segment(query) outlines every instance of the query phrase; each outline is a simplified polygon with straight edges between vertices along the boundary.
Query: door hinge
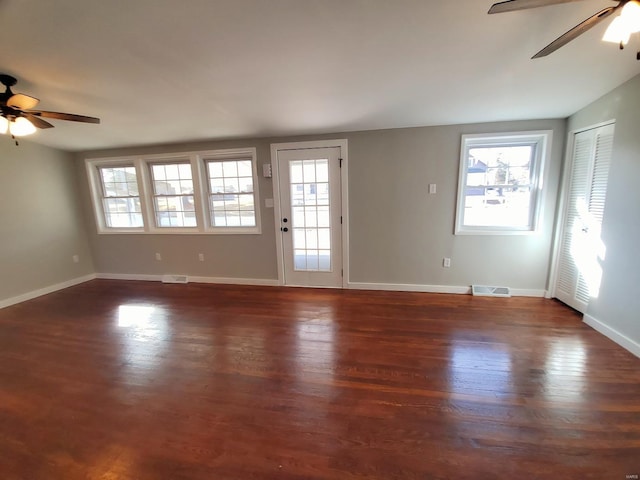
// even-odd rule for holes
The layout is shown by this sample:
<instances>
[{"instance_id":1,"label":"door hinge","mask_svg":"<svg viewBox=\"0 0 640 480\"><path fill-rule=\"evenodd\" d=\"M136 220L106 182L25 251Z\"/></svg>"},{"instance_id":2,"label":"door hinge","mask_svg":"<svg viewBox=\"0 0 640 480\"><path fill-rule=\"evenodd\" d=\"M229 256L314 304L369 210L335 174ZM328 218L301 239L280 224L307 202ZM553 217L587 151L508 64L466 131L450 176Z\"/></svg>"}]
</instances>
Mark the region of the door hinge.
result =
<instances>
[{"instance_id":1,"label":"door hinge","mask_svg":"<svg viewBox=\"0 0 640 480\"><path fill-rule=\"evenodd\" d=\"M343 224L343 218L341 215L340 219L340 223Z\"/></svg>"},{"instance_id":2,"label":"door hinge","mask_svg":"<svg viewBox=\"0 0 640 480\"><path fill-rule=\"evenodd\" d=\"M343 160L341 157L339 160L339 164L340 168L342 168L342 164Z\"/></svg>"},{"instance_id":3,"label":"door hinge","mask_svg":"<svg viewBox=\"0 0 640 480\"><path fill-rule=\"evenodd\" d=\"M342 268L341 270L341 276L343 277L344 276L344 272Z\"/></svg>"}]
</instances>

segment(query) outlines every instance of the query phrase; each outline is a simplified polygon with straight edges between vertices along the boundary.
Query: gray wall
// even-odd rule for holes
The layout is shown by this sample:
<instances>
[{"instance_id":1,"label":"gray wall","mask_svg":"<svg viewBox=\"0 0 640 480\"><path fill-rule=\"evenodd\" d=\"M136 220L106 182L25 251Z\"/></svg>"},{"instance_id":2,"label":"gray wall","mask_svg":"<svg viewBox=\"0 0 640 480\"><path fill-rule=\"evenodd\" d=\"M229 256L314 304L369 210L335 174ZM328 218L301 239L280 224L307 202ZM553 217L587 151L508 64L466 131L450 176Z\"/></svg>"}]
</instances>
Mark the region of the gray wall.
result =
<instances>
[{"instance_id":1,"label":"gray wall","mask_svg":"<svg viewBox=\"0 0 640 480\"><path fill-rule=\"evenodd\" d=\"M262 235L97 235L90 204L84 159L114 156L254 146L257 150L258 166L270 162L270 143L330 138L348 138L349 145L350 282L370 283L467 286L473 283L503 285L521 289L546 290L557 191L566 133L564 120L531 121L384 130L307 137L243 140L85 152L77 154L77 170L82 182L82 194L96 268L98 273L147 274L179 273L198 276L261 279L277 279L277 274L273 209L264 208L264 199L273 197L271 179L260 178ZM485 133L553 129L552 154L545 167L545 189L541 230L539 234L523 236L453 236L461 135L467 133ZM428 183L437 183L437 195L428 195ZM441 267L444 256L452 257L452 268ZM202 251L208 260L200 263L196 255ZM155 260L155 251L163 255L162 263Z\"/></svg>"},{"instance_id":2,"label":"gray wall","mask_svg":"<svg viewBox=\"0 0 640 480\"><path fill-rule=\"evenodd\" d=\"M602 228L602 239L606 247L606 256L602 263L603 273L601 288L597 298L591 299L587 314L627 337L636 343L640 343L640 297L639 293L640 276L640 75L632 79L570 117L569 130L576 130L612 119L616 120L613 157L607 190L607 197Z\"/></svg>"},{"instance_id":3,"label":"gray wall","mask_svg":"<svg viewBox=\"0 0 640 480\"><path fill-rule=\"evenodd\" d=\"M70 154L21 140L17 147L9 136L1 136L0 141L0 262L0 301L77 278L94 272L81 204L87 200L78 198L77 178L73 158ZM77 254L81 258L79 263L72 263L72 256Z\"/></svg>"},{"instance_id":4,"label":"gray wall","mask_svg":"<svg viewBox=\"0 0 640 480\"><path fill-rule=\"evenodd\" d=\"M355 133L348 136L350 160L349 173L351 256L351 281L360 282L466 286L474 283L508 286L512 288L542 290L546 289L557 192L565 139L565 122L561 120L548 120L434 127ZM453 235L454 229L461 134L553 129L552 154L545 165L543 207L540 232L533 235ZM438 194L428 194L428 183L437 183ZM443 257L451 257L451 269L442 268Z\"/></svg>"}]
</instances>

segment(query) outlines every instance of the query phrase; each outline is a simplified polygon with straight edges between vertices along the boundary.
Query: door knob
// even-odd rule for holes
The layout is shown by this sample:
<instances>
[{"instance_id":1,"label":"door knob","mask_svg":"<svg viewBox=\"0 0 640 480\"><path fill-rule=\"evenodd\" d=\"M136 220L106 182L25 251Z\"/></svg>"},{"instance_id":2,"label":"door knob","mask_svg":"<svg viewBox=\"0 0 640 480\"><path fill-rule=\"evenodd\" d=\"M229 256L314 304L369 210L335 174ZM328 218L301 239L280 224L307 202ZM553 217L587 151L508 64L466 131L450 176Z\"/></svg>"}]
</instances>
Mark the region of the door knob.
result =
<instances>
[{"instance_id":1,"label":"door knob","mask_svg":"<svg viewBox=\"0 0 640 480\"><path fill-rule=\"evenodd\" d=\"M287 218L283 218L283 220L281 220L285 223L289 220Z\"/></svg>"},{"instance_id":2,"label":"door knob","mask_svg":"<svg viewBox=\"0 0 640 480\"><path fill-rule=\"evenodd\" d=\"M281 227L281 231L286 232L288 232L288 228L287 227L283 227L282 229Z\"/></svg>"}]
</instances>

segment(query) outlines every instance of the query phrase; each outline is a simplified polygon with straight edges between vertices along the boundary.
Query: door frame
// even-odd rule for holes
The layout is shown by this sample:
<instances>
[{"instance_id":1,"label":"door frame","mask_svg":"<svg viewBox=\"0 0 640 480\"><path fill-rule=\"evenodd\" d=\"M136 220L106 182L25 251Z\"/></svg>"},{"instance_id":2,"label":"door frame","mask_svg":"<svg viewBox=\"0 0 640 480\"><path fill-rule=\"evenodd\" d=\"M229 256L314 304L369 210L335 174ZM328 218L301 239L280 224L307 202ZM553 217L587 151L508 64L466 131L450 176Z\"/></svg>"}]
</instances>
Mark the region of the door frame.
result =
<instances>
[{"instance_id":1,"label":"door frame","mask_svg":"<svg viewBox=\"0 0 640 480\"><path fill-rule=\"evenodd\" d=\"M595 124L569 131L567 135L567 141L562 171L556 211L556 220L554 223L554 236L552 242L552 247L550 267L548 281L548 288L544 298L556 298L560 252L561 244L567 217L567 209L569 190L573 173L573 156L574 152L575 136L580 133L612 124L616 125L616 119L614 118L609 120L601 122Z\"/></svg>"},{"instance_id":2,"label":"door frame","mask_svg":"<svg viewBox=\"0 0 640 480\"><path fill-rule=\"evenodd\" d=\"M282 239L282 234L280 230L281 222L280 179L278 164L278 152L290 150L301 150L321 148L340 148L341 166L340 170L341 186L341 202L342 230L341 234L342 244L342 288L347 288L349 283L349 239L348 196L348 139L336 139L334 140L325 140L271 144L271 162L274 208L276 246L278 279L278 285L285 285L284 262Z\"/></svg>"}]
</instances>

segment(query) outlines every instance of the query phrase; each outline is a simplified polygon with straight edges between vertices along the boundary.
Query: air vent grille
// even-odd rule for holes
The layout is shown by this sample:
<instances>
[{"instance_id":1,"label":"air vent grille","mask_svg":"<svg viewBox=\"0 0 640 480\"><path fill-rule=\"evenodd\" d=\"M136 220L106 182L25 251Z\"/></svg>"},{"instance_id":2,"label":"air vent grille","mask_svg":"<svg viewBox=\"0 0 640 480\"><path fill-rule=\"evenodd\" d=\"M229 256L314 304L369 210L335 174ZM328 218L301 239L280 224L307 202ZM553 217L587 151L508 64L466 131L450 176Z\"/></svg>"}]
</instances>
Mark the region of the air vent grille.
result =
<instances>
[{"instance_id":1,"label":"air vent grille","mask_svg":"<svg viewBox=\"0 0 640 480\"><path fill-rule=\"evenodd\" d=\"M476 285L472 285L472 295L477 296L507 297L511 297L510 289L507 287L490 286Z\"/></svg>"},{"instance_id":2,"label":"air vent grille","mask_svg":"<svg viewBox=\"0 0 640 480\"><path fill-rule=\"evenodd\" d=\"M188 283L188 276L184 275L164 275L162 278L162 282L165 283L173 283L184 284Z\"/></svg>"}]
</instances>

